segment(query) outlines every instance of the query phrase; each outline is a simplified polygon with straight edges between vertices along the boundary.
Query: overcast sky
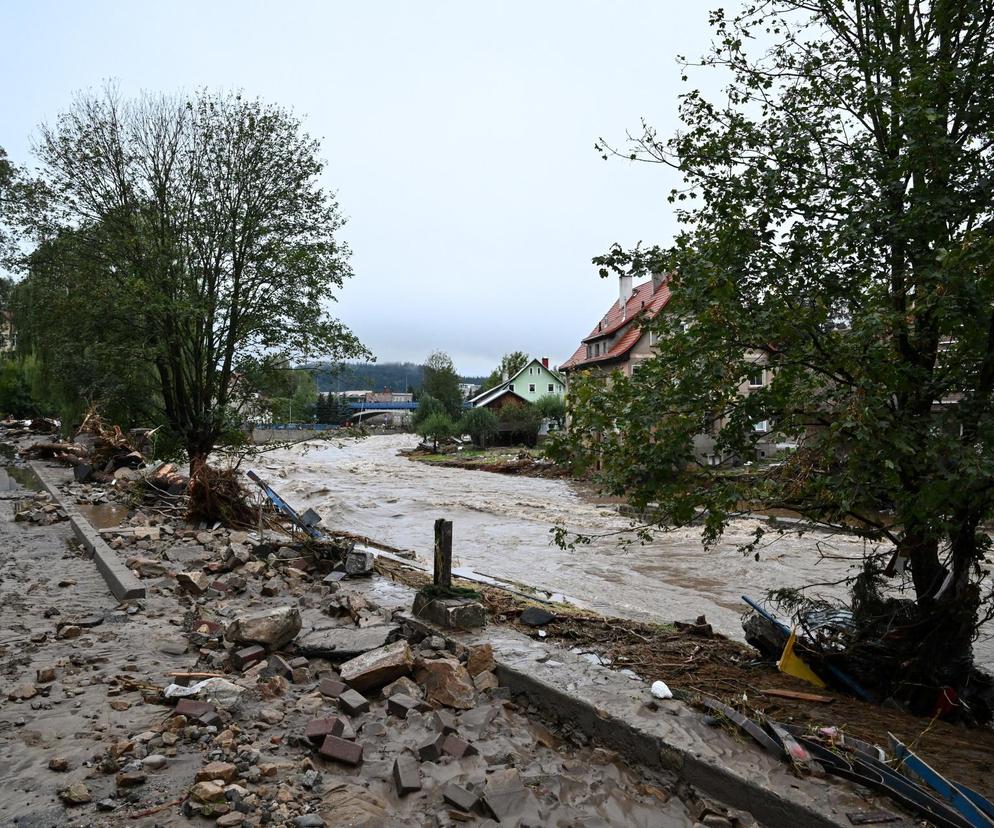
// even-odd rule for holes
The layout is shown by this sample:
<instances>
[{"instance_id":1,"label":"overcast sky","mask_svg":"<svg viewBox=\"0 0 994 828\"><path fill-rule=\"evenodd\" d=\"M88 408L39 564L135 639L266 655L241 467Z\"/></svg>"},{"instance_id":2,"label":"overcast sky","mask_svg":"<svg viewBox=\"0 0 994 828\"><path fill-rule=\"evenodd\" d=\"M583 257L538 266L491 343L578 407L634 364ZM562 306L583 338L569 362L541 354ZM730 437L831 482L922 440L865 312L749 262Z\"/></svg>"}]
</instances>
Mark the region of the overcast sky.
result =
<instances>
[{"instance_id":1,"label":"overcast sky","mask_svg":"<svg viewBox=\"0 0 994 828\"><path fill-rule=\"evenodd\" d=\"M36 126L68 105L73 92L116 78L125 94L145 89L178 92L204 85L243 91L291 107L322 142L328 187L336 190L348 223L343 233L353 252L354 279L347 283L336 311L381 361L421 360L434 348L448 351L463 374L487 374L504 351L520 350L561 363L617 296L617 284L599 278L590 260L613 243L668 242L676 229L666 197L674 176L663 167L601 160L592 145L600 135L619 140L645 116L665 135L676 130L680 75L676 54L700 55L708 45L707 3L643 2L320 2L129 2L0 0L0 75L6 80L0 116L0 143L15 162L27 163ZM699 76L697 85L718 80Z\"/></svg>"}]
</instances>

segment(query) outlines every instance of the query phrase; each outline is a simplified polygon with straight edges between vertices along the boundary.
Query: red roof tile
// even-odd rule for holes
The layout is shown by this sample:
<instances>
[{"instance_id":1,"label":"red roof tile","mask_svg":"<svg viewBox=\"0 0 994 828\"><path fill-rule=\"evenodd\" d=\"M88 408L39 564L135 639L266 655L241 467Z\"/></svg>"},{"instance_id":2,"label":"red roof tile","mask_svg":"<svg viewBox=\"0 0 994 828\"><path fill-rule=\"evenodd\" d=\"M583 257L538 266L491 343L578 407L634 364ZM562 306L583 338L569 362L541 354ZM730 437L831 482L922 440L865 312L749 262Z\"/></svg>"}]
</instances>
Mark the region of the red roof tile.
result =
<instances>
[{"instance_id":1,"label":"red roof tile","mask_svg":"<svg viewBox=\"0 0 994 828\"><path fill-rule=\"evenodd\" d=\"M641 316L652 318L666 305L671 295L668 283L664 281L654 292L651 280L635 288L623 311L617 301L613 303L604 318L581 342L580 346L568 360L559 366L560 370L574 368L584 364L593 364L616 359L625 355L637 342L641 336L642 332L637 324L632 324L636 317ZM587 358L587 343L610 335L621 329L626 325L631 325L607 352L594 357Z\"/></svg>"}]
</instances>

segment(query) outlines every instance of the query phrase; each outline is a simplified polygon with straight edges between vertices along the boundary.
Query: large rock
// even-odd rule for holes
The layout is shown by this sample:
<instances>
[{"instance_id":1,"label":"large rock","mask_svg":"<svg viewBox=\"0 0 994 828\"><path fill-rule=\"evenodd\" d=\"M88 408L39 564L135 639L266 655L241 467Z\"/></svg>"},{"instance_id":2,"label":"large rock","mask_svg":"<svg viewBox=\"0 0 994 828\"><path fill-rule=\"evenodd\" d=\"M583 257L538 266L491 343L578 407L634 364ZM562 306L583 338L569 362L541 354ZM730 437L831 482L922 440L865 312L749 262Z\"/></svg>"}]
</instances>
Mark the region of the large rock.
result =
<instances>
[{"instance_id":1,"label":"large rock","mask_svg":"<svg viewBox=\"0 0 994 828\"><path fill-rule=\"evenodd\" d=\"M357 690L363 691L380 687L410 673L414 663L413 654L407 641L402 639L394 643L365 653L341 664L340 669L341 679Z\"/></svg>"},{"instance_id":2,"label":"large rock","mask_svg":"<svg viewBox=\"0 0 994 828\"><path fill-rule=\"evenodd\" d=\"M421 661L414 679L425 688L425 696L428 701L458 709L470 709L475 705L476 693L473 681L468 671L455 659L444 658Z\"/></svg>"},{"instance_id":3,"label":"large rock","mask_svg":"<svg viewBox=\"0 0 994 828\"><path fill-rule=\"evenodd\" d=\"M280 607L274 609L237 616L228 627L225 636L228 641L242 643L253 643L262 644L275 649L283 646L293 640L301 628L301 619L298 609L294 607Z\"/></svg>"}]
</instances>

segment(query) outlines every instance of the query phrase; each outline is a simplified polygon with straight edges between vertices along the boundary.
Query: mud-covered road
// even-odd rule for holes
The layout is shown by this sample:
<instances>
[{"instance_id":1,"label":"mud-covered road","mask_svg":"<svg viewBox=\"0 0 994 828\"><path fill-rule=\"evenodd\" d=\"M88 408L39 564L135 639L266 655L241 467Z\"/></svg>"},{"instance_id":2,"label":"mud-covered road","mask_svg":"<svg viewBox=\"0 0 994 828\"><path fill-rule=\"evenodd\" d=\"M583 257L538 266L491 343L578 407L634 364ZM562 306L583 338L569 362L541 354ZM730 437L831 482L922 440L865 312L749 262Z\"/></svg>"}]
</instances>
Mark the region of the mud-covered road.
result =
<instances>
[{"instance_id":1,"label":"mud-covered road","mask_svg":"<svg viewBox=\"0 0 994 828\"><path fill-rule=\"evenodd\" d=\"M454 555L457 565L494 577L516 581L568 597L576 603L601 612L633 618L668 621L704 615L720 632L740 639L741 594L761 599L770 589L836 582L855 571L864 551L864 542L851 537L816 534L766 539L757 559L738 550L760 524L754 520L736 520L716 550L704 551L698 529L676 530L657 537L650 545L620 549L615 535L566 552L553 545L550 531L557 523L594 536L625 531L629 522L610 507L593 503L571 482L429 466L398 455L399 450L413 447L418 439L412 435L393 435L331 443L312 443L264 455L256 465L293 504L315 507L328 527L359 533L393 546L414 550L426 561L432 548L434 518L445 517L454 521ZM994 640L977 642L978 663L994 668ZM824 585L812 591L828 596L844 595L844 586Z\"/></svg>"}]
</instances>

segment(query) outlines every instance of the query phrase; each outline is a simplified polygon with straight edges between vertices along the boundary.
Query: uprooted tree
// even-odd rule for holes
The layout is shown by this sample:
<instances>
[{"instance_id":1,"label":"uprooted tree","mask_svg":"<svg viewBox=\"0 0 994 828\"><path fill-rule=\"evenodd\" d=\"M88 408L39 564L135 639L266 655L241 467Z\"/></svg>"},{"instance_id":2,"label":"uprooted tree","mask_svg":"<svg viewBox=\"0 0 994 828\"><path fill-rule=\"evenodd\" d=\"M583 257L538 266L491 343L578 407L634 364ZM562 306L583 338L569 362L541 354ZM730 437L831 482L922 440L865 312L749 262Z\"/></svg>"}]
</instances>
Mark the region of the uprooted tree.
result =
<instances>
[{"instance_id":1,"label":"uprooted tree","mask_svg":"<svg viewBox=\"0 0 994 828\"><path fill-rule=\"evenodd\" d=\"M572 431L560 450L581 464L601 464L601 485L643 507L656 503L664 522L683 524L703 518L707 543L714 543L741 505L789 508L816 523L853 529L883 545L857 582L855 607L866 635L887 624L898 655L888 664L907 697L918 686L963 688L970 678L972 639L990 599L980 566L990 541L983 529L994 513L994 23L992 0L767 0L750 4L734 18L714 11L715 46L700 65L725 73L729 82L718 104L696 90L681 97L682 132L667 140L646 124L627 147L597 142L602 155L671 165L684 181L670 196L683 227L672 247L612 251L596 260L603 275L669 273L673 300L648 326L659 335L659 353L631 378L577 380L571 388ZM764 421L797 449L780 464L751 473L696 462L691 440L704 429L716 435L718 457L754 459L755 424ZM913 602L881 598L881 568L893 549L908 564ZM739 393L757 358L769 363L772 381L754 394Z\"/></svg>"},{"instance_id":2,"label":"uprooted tree","mask_svg":"<svg viewBox=\"0 0 994 828\"><path fill-rule=\"evenodd\" d=\"M352 334L327 312L335 291L350 274L347 247L335 237L343 222L336 202L320 185L319 145L287 110L234 94L198 93L188 100L159 95L124 101L110 85L100 95L83 94L49 126L43 126L37 149L49 206L33 223L41 243L28 279L93 310L117 337L123 327L131 333L130 355L141 360L154 380L164 419L188 451L192 470L200 467L236 412L256 395L252 378L266 374L259 366L280 366L304 360L361 357L367 354ZM29 324L42 346L47 335L59 336L62 349L74 333L70 317L56 330ZM80 284L76 263L83 263L100 291L90 291ZM100 331L88 325L80 349L99 348ZM46 309L27 305L27 316Z\"/></svg>"}]
</instances>

